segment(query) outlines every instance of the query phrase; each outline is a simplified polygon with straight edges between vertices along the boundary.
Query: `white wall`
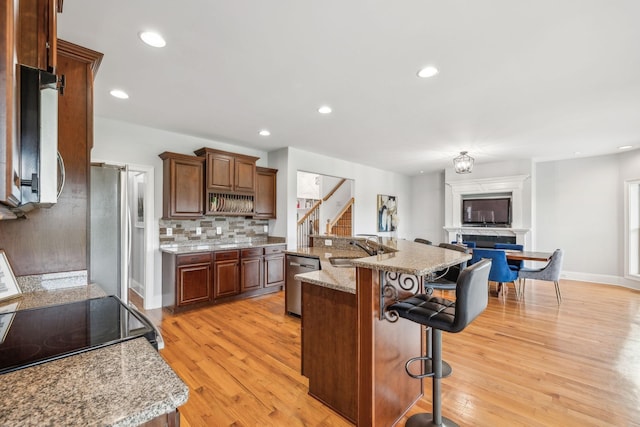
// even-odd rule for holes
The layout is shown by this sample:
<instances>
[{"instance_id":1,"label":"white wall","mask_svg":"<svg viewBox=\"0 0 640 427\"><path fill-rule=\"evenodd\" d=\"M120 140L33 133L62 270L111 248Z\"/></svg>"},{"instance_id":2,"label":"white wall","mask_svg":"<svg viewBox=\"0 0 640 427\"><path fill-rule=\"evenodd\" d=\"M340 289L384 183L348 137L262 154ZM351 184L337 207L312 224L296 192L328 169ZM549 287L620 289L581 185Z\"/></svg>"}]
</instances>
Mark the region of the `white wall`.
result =
<instances>
[{"instance_id":1,"label":"white wall","mask_svg":"<svg viewBox=\"0 0 640 427\"><path fill-rule=\"evenodd\" d=\"M445 225L444 208L444 191L445 187L444 178L444 171L415 176L411 179L411 197L413 201L412 208L410 229L407 237L412 240L417 237L424 238L431 241L436 244L447 241L446 233L443 227Z\"/></svg>"},{"instance_id":2,"label":"white wall","mask_svg":"<svg viewBox=\"0 0 640 427\"><path fill-rule=\"evenodd\" d=\"M551 250L562 247L565 251L564 277L575 279L630 286L640 289L640 284L624 279L624 180L640 178L640 149L635 151L611 155L540 163L536 164L536 218L534 229L538 250Z\"/></svg>"},{"instance_id":3,"label":"white wall","mask_svg":"<svg viewBox=\"0 0 640 427\"><path fill-rule=\"evenodd\" d=\"M289 147L285 149L270 153L270 160L275 160L271 167L276 167L276 157L280 159L285 157L285 150L287 161L287 178L283 180L288 184L286 197L278 200L286 199L286 236L290 249L296 246L296 176L298 170L350 179L354 180L354 234L365 233L377 234L377 194L393 195L397 197L399 221L397 234L397 238L406 238L409 234L412 210L411 178L403 175L330 157L304 151ZM280 191L282 174L278 173L278 191ZM279 203L278 208L278 221L281 220ZM278 232L283 225L278 223ZM379 233L390 235L392 233Z\"/></svg>"}]
</instances>

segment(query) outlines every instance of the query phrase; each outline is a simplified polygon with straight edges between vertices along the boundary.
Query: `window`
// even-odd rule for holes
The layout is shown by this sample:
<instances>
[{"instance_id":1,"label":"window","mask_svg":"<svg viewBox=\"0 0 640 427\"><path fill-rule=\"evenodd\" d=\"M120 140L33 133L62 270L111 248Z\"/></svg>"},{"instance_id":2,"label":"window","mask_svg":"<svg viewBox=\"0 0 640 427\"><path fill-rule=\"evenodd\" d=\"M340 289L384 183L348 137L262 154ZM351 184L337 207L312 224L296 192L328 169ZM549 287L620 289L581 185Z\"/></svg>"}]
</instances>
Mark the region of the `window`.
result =
<instances>
[{"instance_id":1,"label":"window","mask_svg":"<svg viewBox=\"0 0 640 427\"><path fill-rule=\"evenodd\" d=\"M625 247L626 257L625 276L632 279L640 280L640 180L626 181L626 192L625 196L627 204L626 209L626 224L625 231L626 249Z\"/></svg>"}]
</instances>

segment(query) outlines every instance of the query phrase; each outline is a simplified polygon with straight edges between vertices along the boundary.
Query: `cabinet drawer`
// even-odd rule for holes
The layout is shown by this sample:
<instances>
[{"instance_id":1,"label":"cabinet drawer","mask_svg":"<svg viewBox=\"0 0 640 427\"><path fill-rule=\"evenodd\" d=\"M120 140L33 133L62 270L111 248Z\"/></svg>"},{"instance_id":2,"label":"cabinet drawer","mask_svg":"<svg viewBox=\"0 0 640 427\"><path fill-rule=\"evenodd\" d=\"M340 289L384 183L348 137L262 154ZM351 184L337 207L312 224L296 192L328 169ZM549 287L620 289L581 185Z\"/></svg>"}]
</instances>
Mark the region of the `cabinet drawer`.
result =
<instances>
[{"instance_id":1,"label":"cabinet drawer","mask_svg":"<svg viewBox=\"0 0 640 427\"><path fill-rule=\"evenodd\" d=\"M269 246L264 248L265 250L265 255L276 254L284 252L286 248L284 245L280 245L282 246Z\"/></svg>"},{"instance_id":2,"label":"cabinet drawer","mask_svg":"<svg viewBox=\"0 0 640 427\"><path fill-rule=\"evenodd\" d=\"M213 256L215 261L226 260L238 259L239 257L239 251L237 250L234 250L230 251L224 251L214 252Z\"/></svg>"},{"instance_id":3,"label":"cabinet drawer","mask_svg":"<svg viewBox=\"0 0 640 427\"><path fill-rule=\"evenodd\" d=\"M204 263L209 263L211 260L211 253L195 253L193 254L178 255L176 261L177 265L195 264Z\"/></svg>"},{"instance_id":4,"label":"cabinet drawer","mask_svg":"<svg viewBox=\"0 0 640 427\"><path fill-rule=\"evenodd\" d=\"M262 256L263 254L263 249L264 248L261 247L257 248L251 248L243 249L241 250L241 254L242 258L255 257Z\"/></svg>"}]
</instances>

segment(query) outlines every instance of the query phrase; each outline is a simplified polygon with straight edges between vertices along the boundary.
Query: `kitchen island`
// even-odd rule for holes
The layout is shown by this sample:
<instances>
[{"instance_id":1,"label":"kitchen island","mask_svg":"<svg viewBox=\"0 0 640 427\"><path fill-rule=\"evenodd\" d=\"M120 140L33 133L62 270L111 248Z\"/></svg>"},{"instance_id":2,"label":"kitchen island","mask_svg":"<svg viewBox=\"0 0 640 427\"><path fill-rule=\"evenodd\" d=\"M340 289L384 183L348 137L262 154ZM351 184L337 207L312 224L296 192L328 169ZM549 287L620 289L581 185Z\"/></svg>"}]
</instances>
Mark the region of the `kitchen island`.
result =
<instances>
[{"instance_id":1,"label":"kitchen island","mask_svg":"<svg viewBox=\"0 0 640 427\"><path fill-rule=\"evenodd\" d=\"M180 419L176 409L188 400L188 388L172 370L148 341L141 337L0 375L0 388L0 426L38 426L45 425L68 426L86 426L90 425L111 426L164 425L178 425ZM94 284L61 289L46 290L42 289L24 293L21 297L0 303L0 308L16 305L18 310L41 307L104 296L102 289Z\"/></svg>"},{"instance_id":2,"label":"kitchen island","mask_svg":"<svg viewBox=\"0 0 640 427\"><path fill-rule=\"evenodd\" d=\"M341 245L336 237L331 246L316 246L287 252L293 254L319 257L323 269L295 276L302 281L302 374L309 378L309 393L355 424L362 426L393 426L423 394L422 381L410 378L403 367L409 358L423 354L423 336L420 325L401 319L392 323L384 317L384 307L396 297L383 291L392 286L399 295L420 291L424 277L430 273L467 260L469 255L436 247L401 240L383 239L384 254L372 256L356 251L342 253L348 246ZM329 259L336 256L353 258L353 268L333 267Z\"/></svg>"}]
</instances>

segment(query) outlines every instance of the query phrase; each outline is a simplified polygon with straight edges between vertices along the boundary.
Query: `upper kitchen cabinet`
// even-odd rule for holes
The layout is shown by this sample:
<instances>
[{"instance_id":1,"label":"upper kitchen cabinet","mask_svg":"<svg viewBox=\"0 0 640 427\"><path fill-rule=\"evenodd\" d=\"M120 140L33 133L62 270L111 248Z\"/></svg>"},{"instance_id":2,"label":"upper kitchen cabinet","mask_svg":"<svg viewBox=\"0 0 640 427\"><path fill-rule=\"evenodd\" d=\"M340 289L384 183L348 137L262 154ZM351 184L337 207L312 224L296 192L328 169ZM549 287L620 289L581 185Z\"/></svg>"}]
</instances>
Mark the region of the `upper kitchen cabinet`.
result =
<instances>
[{"instance_id":1,"label":"upper kitchen cabinet","mask_svg":"<svg viewBox=\"0 0 640 427\"><path fill-rule=\"evenodd\" d=\"M266 168L262 167L256 167L256 180L255 203L255 211L254 218L275 219L276 217L276 182L277 169Z\"/></svg>"},{"instance_id":2,"label":"upper kitchen cabinet","mask_svg":"<svg viewBox=\"0 0 640 427\"><path fill-rule=\"evenodd\" d=\"M15 52L17 40L16 36L17 26L16 18L17 1L10 0L1 2L0 7L0 147L0 202L13 207L17 206L20 202L20 149L18 136L17 107L17 98L18 90L16 82L16 74L17 64ZM2 211L0 211L0 219L2 216Z\"/></svg>"},{"instance_id":3,"label":"upper kitchen cabinet","mask_svg":"<svg viewBox=\"0 0 640 427\"><path fill-rule=\"evenodd\" d=\"M102 58L103 54L62 40L58 40L58 73L67 75L64 93L58 93L58 150L64 162L65 182L55 205L45 209L35 209L27 213L27 220L0 221L0 231L4 250L10 258L16 276L72 271L88 270L88 218L90 149L93 145L93 82Z\"/></svg>"},{"instance_id":4,"label":"upper kitchen cabinet","mask_svg":"<svg viewBox=\"0 0 640 427\"><path fill-rule=\"evenodd\" d=\"M218 191L251 194L255 191L255 184L256 162L259 158L250 156L232 153L207 148L203 148L196 151L195 154L206 158L206 186L208 191Z\"/></svg>"},{"instance_id":5,"label":"upper kitchen cabinet","mask_svg":"<svg viewBox=\"0 0 640 427\"><path fill-rule=\"evenodd\" d=\"M203 216L203 197L204 191L203 186L204 158L169 152L164 152L158 156L163 160L163 218L168 219L172 218L179 219L199 218Z\"/></svg>"},{"instance_id":6,"label":"upper kitchen cabinet","mask_svg":"<svg viewBox=\"0 0 640 427\"><path fill-rule=\"evenodd\" d=\"M19 0L19 30L18 63L50 72L56 72L57 62L57 13L62 12L62 0Z\"/></svg>"}]
</instances>

